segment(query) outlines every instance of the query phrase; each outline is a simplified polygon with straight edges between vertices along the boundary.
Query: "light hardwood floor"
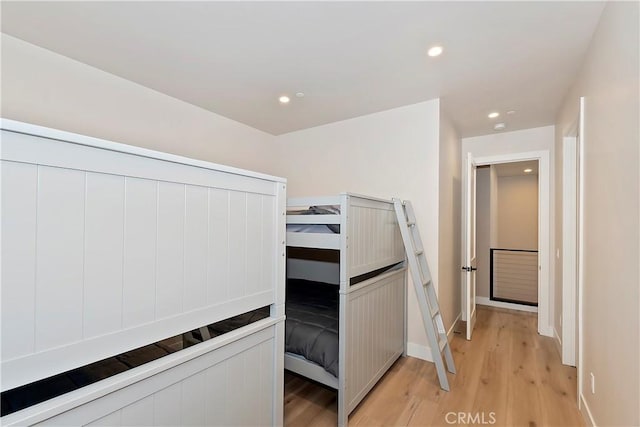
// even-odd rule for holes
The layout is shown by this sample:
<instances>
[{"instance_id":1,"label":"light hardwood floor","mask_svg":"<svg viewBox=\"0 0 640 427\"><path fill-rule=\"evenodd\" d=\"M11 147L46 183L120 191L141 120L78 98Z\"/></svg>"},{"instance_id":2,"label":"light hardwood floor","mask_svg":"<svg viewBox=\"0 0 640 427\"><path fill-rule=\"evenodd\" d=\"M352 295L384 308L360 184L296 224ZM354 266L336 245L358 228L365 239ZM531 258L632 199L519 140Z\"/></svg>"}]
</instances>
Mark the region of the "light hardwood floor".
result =
<instances>
[{"instance_id":1,"label":"light hardwood floor","mask_svg":"<svg viewBox=\"0 0 640 427\"><path fill-rule=\"evenodd\" d=\"M472 341L466 341L461 335L453 335L452 348L458 373L449 377L452 389L448 393L439 389L434 364L406 356L399 360L349 417L349 426L414 426L475 424L513 426L582 426L584 423L576 405L576 369L562 365L552 339L537 335L536 314L490 308L478 307L478 318ZM336 426L336 392L290 373L285 373L285 426ZM465 418L457 419L460 411Z\"/></svg>"}]
</instances>

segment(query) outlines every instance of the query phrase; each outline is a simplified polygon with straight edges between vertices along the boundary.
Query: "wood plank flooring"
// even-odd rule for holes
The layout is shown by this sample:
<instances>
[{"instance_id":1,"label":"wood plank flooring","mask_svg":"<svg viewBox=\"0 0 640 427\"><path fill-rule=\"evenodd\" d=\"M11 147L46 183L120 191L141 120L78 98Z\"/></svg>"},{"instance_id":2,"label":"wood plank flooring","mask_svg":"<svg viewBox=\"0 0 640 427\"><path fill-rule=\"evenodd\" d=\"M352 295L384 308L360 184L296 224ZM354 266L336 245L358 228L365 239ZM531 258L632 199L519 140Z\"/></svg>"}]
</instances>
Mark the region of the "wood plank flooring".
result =
<instances>
[{"instance_id":1,"label":"wood plank flooring","mask_svg":"<svg viewBox=\"0 0 640 427\"><path fill-rule=\"evenodd\" d=\"M535 314L479 306L477 322L472 341L467 341L460 335L454 335L451 345L458 373L449 377L452 389L449 393L440 390L434 364L408 357L399 359L390 370L349 417L349 426L501 425L506 426L582 426L584 423L576 405L576 369L562 365L552 339L537 335ZM337 418L336 392L298 376L287 372L285 376L285 425L290 427L305 426L335 426Z\"/></svg>"}]
</instances>

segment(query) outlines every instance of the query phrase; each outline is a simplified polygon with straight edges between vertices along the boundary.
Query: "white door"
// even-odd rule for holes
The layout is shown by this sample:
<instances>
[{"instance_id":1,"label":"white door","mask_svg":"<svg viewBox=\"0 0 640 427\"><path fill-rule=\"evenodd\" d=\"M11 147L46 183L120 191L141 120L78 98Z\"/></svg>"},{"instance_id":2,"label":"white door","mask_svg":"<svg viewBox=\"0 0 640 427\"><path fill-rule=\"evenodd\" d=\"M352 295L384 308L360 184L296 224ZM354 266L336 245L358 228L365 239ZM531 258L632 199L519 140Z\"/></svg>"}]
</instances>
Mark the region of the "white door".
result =
<instances>
[{"instance_id":1,"label":"white door","mask_svg":"<svg viewBox=\"0 0 640 427\"><path fill-rule=\"evenodd\" d=\"M463 319L466 323L466 336L467 340L471 339L472 334L476 319L476 211L476 165L470 153L469 153L464 166L463 176L465 177L463 188L464 227L463 234L463 248L464 252L463 257L462 275L463 293Z\"/></svg>"}]
</instances>

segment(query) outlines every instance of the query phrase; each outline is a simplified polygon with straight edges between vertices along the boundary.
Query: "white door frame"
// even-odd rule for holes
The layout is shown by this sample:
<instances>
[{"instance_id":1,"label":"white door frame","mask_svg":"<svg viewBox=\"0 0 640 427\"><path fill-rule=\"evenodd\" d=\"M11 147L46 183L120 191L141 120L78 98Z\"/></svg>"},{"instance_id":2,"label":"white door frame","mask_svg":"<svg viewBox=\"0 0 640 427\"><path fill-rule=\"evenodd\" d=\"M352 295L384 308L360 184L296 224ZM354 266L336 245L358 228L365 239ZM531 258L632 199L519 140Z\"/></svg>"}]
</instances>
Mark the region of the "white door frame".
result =
<instances>
[{"instance_id":1,"label":"white door frame","mask_svg":"<svg viewBox=\"0 0 640 427\"><path fill-rule=\"evenodd\" d=\"M476 172L477 166L475 159L470 151L464 161L463 182L464 191L463 210L462 250L463 252L462 260L464 264L463 269L461 282L463 287L462 292L462 301L463 305L461 318L466 324L466 339L471 340L472 334L475 324L477 316L476 308L477 304L476 285L477 239L477 225L476 220L477 214L476 210L477 178Z\"/></svg>"},{"instance_id":2,"label":"white door frame","mask_svg":"<svg viewBox=\"0 0 640 427\"><path fill-rule=\"evenodd\" d=\"M583 259L584 175L584 114L585 98L581 97L579 101L578 117L563 138L563 167L562 242L563 252L562 267L562 299L561 350L562 363L577 367L577 390L579 408L583 377L581 368L582 352L582 322L583 316L582 305L583 283Z\"/></svg>"},{"instance_id":3,"label":"white door frame","mask_svg":"<svg viewBox=\"0 0 640 427\"><path fill-rule=\"evenodd\" d=\"M473 157L477 166L525 161L538 160L539 164L538 201L538 261L539 265L538 278L538 333L545 336L553 337L553 328L550 316L552 304L552 295L550 291L550 256L551 252L550 239L550 210L551 202L550 197L551 193L550 182L550 154L548 150L540 150L489 156Z\"/></svg>"},{"instance_id":4,"label":"white door frame","mask_svg":"<svg viewBox=\"0 0 640 427\"><path fill-rule=\"evenodd\" d=\"M578 152L576 130L572 136L563 137L562 184L562 297L561 332L561 356L563 365L576 366L576 305L578 266L578 229Z\"/></svg>"},{"instance_id":5,"label":"white door frame","mask_svg":"<svg viewBox=\"0 0 640 427\"><path fill-rule=\"evenodd\" d=\"M576 363L578 380L577 383L577 393L578 407L582 410L581 401L583 386L583 302L584 276L584 179L585 171L584 167L585 113L585 97L580 97L579 106L578 133L577 144L578 166L578 212L577 219L578 223L577 230L578 235L577 254L577 294L576 298L577 320L577 344L578 350Z\"/></svg>"}]
</instances>

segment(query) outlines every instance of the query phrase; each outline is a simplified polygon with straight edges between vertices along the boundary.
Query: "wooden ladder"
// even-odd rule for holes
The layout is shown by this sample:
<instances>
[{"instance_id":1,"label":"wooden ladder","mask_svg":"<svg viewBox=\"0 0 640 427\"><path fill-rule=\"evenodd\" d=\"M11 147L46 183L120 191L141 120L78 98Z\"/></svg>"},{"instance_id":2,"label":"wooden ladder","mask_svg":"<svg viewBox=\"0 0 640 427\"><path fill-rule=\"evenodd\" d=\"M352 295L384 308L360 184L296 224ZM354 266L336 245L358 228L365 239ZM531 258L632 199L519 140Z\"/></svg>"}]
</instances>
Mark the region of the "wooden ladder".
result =
<instances>
[{"instance_id":1,"label":"wooden ladder","mask_svg":"<svg viewBox=\"0 0 640 427\"><path fill-rule=\"evenodd\" d=\"M449 372L456 374L455 366L439 306L437 296L432 279L411 202L398 199L393 199L396 214L406 252L412 279L419 304L433 360L436 367L441 388L446 391L450 390L449 384L443 360L443 354Z\"/></svg>"}]
</instances>

